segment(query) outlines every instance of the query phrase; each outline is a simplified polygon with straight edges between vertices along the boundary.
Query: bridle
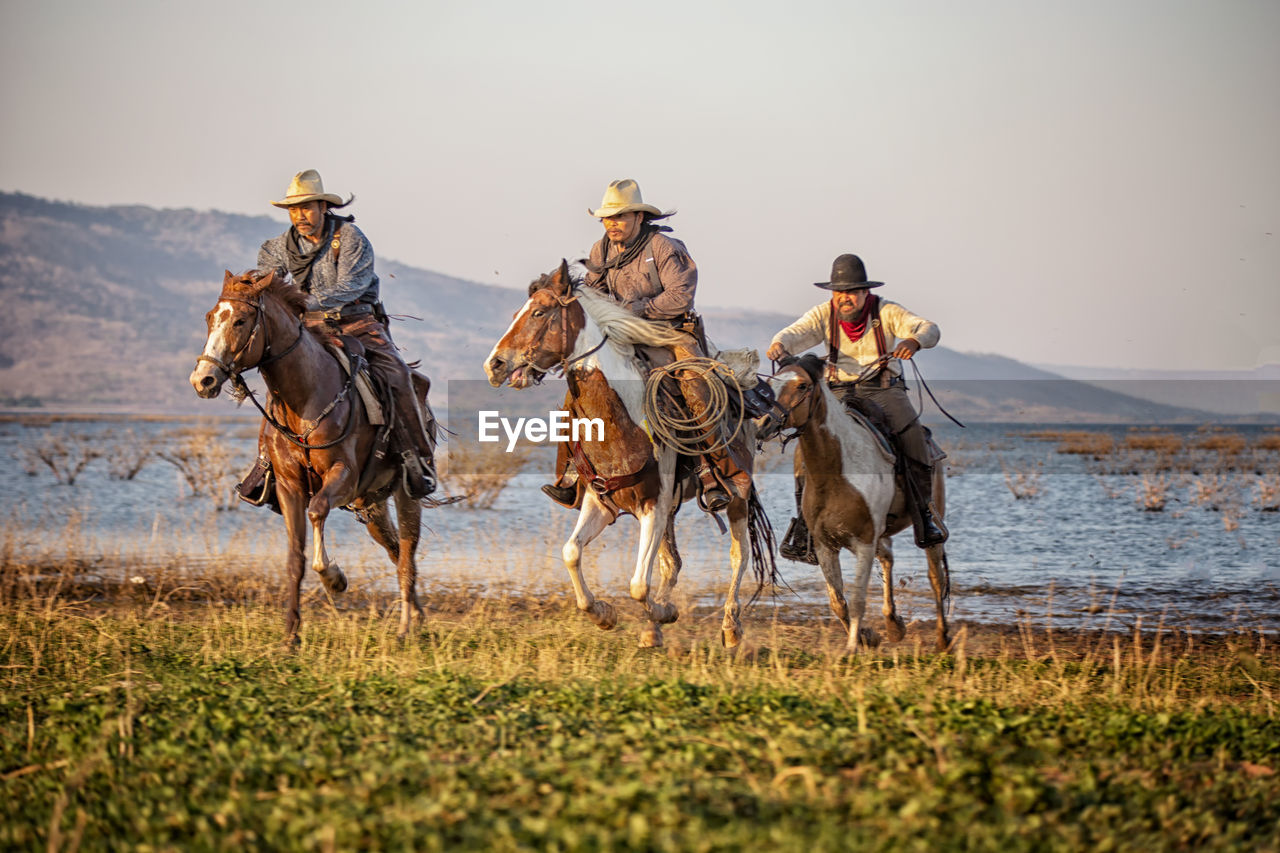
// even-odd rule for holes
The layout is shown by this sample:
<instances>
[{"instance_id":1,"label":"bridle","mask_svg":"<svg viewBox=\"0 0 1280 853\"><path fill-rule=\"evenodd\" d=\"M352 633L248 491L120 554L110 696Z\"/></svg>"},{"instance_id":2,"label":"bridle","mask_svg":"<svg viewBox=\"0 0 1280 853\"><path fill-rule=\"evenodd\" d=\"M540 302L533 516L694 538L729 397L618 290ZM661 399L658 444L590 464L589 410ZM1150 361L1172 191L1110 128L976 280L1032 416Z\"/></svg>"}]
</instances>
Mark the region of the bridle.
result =
<instances>
[{"instance_id":1,"label":"bridle","mask_svg":"<svg viewBox=\"0 0 1280 853\"><path fill-rule=\"evenodd\" d=\"M798 368L799 374L810 381L809 387L789 406L784 406L775 396L771 396L769 403L769 409L765 415L777 431L776 436L780 438L783 449L791 441L799 437L804 430L804 426L796 427L790 427L792 433L786 434L787 423L796 409L810 399L818 384L809 373L802 368ZM773 378L777 377L779 373L773 373Z\"/></svg>"},{"instance_id":2,"label":"bridle","mask_svg":"<svg viewBox=\"0 0 1280 853\"><path fill-rule=\"evenodd\" d=\"M243 355L250 350L261 328L264 314L263 305L263 294L259 293L256 300L241 297L221 296L219 301L238 302L252 306L254 310L254 322L247 340L226 362L203 353L197 359L197 364L204 362L211 363L232 381L237 390L241 387L245 387L241 375L243 371L261 367L283 358L291 353L300 343L304 332L303 321L299 319L296 338L284 351L274 354L270 353L270 341L264 341L262 355L253 365L241 366L237 364Z\"/></svg>"},{"instance_id":3,"label":"bridle","mask_svg":"<svg viewBox=\"0 0 1280 853\"><path fill-rule=\"evenodd\" d=\"M299 346L306 332L303 320L299 317L296 338L280 353L271 353L270 341L264 338L261 357L252 365L239 365L240 359L251 350L260 330L264 328L263 291L254 299L222 295L219 300L247 304L254 308L254 322L245 344L235 351L226 362L203 353L197 359L197 363L208 362L222 372L232 384L232 395L240 401L247 397L262 414L269 424L295 445L306 450L326 449L345 441L354 426L354 407L349 407L346 422L339 437L326 443L310 444L307 440L324 419L349 395L358 372L358 364L352 365L345 385L307 429L300 433L294 432L268 412L241 376L244 371L260 368L285 358Z\"/></svg>"},{"instance_id":4,"label":"bridle","mask_svg":"<svg viewBox=\"0 0 1280 853\"><path fill-rule=\"evenodd\" d=\"M567 336L558 352L561 353L559 363L542 369L536 365L535 359L538 355L548 353L555 354L557 351L541 346L550 336L544 333L535 337L533 341L523 350L518 353L518 357L534 375L534 383L539 385L548 371L555 371L562 375L566 374L571 366L587 358L602 349L608 340L608 335L604 334L600 343L586 352L572 358L568 357L568 343ZM559 320L560 335L567 335L569 307L580 299L574 287L565 297L552 294L559 307L547 324L549 330L555 320Z\"/></svg>"}]
</instances>

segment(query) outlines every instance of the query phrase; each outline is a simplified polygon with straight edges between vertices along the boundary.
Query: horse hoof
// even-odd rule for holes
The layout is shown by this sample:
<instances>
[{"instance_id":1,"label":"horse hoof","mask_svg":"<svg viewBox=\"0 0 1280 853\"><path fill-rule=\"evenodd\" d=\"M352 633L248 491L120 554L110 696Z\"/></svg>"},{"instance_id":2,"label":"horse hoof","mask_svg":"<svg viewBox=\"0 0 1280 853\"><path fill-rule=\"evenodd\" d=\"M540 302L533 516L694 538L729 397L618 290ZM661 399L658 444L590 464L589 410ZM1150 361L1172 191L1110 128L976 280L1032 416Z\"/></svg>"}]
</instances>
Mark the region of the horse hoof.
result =
<instances>
[{"instance_id":1,"label":"horse hoof","mask_svg":"<svg viewBox=\"0 0 1280 853\"><path fill-rule=\"evenodd\" d=\"M661 626L657 624L653 624L641 632L639 642L639 648L661 648L664 644Z\"/></svg>"},{"instance_id":2,"label":"horse hoof","mask_svg":"<svg viewBox=\"0 0 1280 853\"><path fill-rule=\"evenodd\" d=\"M603 630L612 630L617 625L617 616L615 608L607 602L602 600L595 600L585 612L595 625Z\"/></svg>"},{"instance_id":3,"label":"horse hoof","mask_svg":"<svg viewBox=\"0 0 1280 853\"><path fill-rule=\"evenodd\" d=\"M901 617L895 613L891 618L887 616L885 625L888 642L901 642L906 637L905 622Z\"/></svg>"},{"instance_id":4,"label":"horse hoof","mask_svg":"<svg viewBox=\"0 0 1280 853\"><path fill-rule=\"evenodd\" d=\"M855 649L859 647L869 649L877 649L881 643L881 637L874 629L867 627L859 628Z\"/></svg>"},{"instance_id":5,"label":"horse hoof","mask_svg":"<svg viewBox=\"0 0 1280 853\"><path fill-rule=\"evenodd\" d=\"M722 645L727 649L734 649L742 643L743 633L740 625L722 627L721 635Z\"/></svg>"},{"instance_id":6,"label":"horse hoof","mask_svg":"<svg viewBox=\"0 0 1280 853\"><path fill-rule=\"evenodd\" d=\"M324 570L320 574L322 582L328 592L332 594L340 594L346 591L348 583L344 573L336 563L332 563Z\"/></svg>"},{"instance_id":7,"label":"horse hoof","mask_svg":"<svg viewBox=\"0 0 1280 853\"><path fill-rule=\"evenodd\" d=\"M650 605L646 613L647 617L653 622L661 624L670 624L676 622L679 616L678 608L674 604L668 603L656 603Z\"/></svg>"}]
</instances>

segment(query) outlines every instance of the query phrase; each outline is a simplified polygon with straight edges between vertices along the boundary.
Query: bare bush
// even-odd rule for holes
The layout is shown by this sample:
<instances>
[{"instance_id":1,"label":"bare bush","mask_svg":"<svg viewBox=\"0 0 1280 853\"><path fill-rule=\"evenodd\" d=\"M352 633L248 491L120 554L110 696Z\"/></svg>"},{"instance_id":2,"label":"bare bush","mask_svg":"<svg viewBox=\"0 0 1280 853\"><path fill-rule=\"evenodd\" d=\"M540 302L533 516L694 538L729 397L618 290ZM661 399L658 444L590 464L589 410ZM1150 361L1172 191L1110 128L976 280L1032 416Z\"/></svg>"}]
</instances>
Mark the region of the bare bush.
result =
<instances>
[{"instance_id":1,"label":"bare bush","mask_svg":"<svg viewBox=\"0 0 1280 853\"><path fill-rule=\"evenodd\" d=\"M1256 502L1260 510L1264 512L1275 512L1280 511L1280 475L1274 474L1267 478L1262 478L1257 481L1257 493Z\"/></svg>"},{"instance_id":2,"label":"bare bush","mask_svg":"<svg viewBox=\"0 0 1280 853\"><path fill-rule=\"evenodd\" d=\"M1162 475L1150 475L1144 474L1141 481L1139 491L1139 501L1145 512L1163 512L1168 501L1170 484L1169 479Z\"/></svg>"},{"instance_id":3,"label":"bare bush","mask_svg":"<svg viewBox=\"0 0 1280 853\"><path fill-rule=\"evenodd\" d=\"M112 436L105 454L107 461L109 475L116 479L129 481L134 479L137 475L156 455L154 441L140 437L130 428L121 435Z\"/></svg>"},{"instance_id":4,"label":"bare bush","mask_svg":"<svg viewBox=\"0 0 1280 853\"><path fill-rule=\"evenodd\" d=\"M103 449L90 437L79 434L48 433L37 442L24 450L24 470L33 476L42 464L49 469L60 484L73 485L78 477L93 460L103 455Z\"/></svg>"},{"instance_id":5,"label":"bare bush","mask_svg":"<svg viewBox=\"0 0 1280 853\"><path fill-rule=\"evenodd\" d=\"M516 476L529 460L532 452L527 446L519 446L509 453L498 444L467 442L456 438L448 443L446 452L438 459L441 478L449 490L466 498L466 503L473 508L490 509L512 478Z\"/></svg>"},{"instance_id":6,"label":"bare bush","mask_svg":"<svg viewBox=\"0 0 1280 853\"><path fill-rule=\"evenodd\" d=\"M1041 467L1038 463L1030 468L1023 470L1009 470L1002 461L1001 465L1007 486L1016 499L1021 500L1033 499L1039 496L1043 490L1041 483Z\"/></svg>"},{"instance_id":7,"label":"bare bush","mask_svg":"<svg viewBox=\"0 0 1280 853\"><path fill-rule=\"evenodd\" d=\"M185 430L173 445L156 451L158 457L176 467L194 496L211 498L219 511L236 508L238 499L234 490L237 469L242 465L232 446L213 428Z\"/></svg>"}]
</instances>

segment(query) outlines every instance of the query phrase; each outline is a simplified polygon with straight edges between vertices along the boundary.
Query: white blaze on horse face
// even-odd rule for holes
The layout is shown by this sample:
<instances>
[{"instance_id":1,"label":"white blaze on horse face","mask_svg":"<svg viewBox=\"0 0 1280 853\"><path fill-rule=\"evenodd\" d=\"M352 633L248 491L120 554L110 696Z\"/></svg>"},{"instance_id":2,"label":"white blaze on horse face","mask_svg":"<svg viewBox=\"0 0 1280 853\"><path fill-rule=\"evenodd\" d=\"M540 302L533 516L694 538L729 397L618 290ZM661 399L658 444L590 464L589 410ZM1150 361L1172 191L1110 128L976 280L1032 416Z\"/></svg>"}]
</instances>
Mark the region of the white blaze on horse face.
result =
<instances>
[{"instance_id":1,"label":"white blaze on horse face","mask_svg":"<svg viewBox=\"0 0 1280 853\"><path fill-rule=\"evenodd\" d=\"M516 328L525 316L531 312L533 303L531 298L516 314L506 330L489 354L484 363L485 372L490 384L496 387L500 385L520 366L513 363L514 353L508 341ZM504 372L500 374L491 367L494 359L500 359L505 368Z\"/></svg>"},{"instance_id":2,"label":"white blaze on horse face","mask_svg":"<svg viewBox=\"0 0 1280 853\"><path fill-rule=\"evenodd\" d=\"M211 318L209 324L209 333L204 351L204 355L224 361L229 358L234 351L233 347L234 339L232 322L235 314L233 306L228 302L220 301L211 313Z\"/></svg>"}]
</instances>

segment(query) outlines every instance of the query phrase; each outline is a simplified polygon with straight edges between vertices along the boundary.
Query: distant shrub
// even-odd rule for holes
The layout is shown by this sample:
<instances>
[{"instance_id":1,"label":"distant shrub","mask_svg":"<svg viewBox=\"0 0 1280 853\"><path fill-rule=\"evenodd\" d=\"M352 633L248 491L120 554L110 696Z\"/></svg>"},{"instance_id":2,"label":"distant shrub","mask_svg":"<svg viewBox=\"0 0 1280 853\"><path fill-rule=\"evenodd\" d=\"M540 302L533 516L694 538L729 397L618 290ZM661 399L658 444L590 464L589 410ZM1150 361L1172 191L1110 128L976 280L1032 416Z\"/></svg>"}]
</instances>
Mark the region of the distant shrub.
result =
<instances>
[{"instance_id":1,"label":"distant shrub","mask_svg":"<svg viewBox=\"0 0 1280 853\"><path fill-rule=\"evenodd\" d=\"M456 438L447 444L446 452L438 459L439 473L448 490L465 497L467 505L480 509L490 509L508 484L526 464L532 452L527 446L517 446L510 454L499 444L467 442Z\"/></svg>"},{"instance_id":2,"label":"distant shrub","mask_svg":"<svg viewBox=\"0 0 1280 853\"><path fill-rule=\"evenodd\" d=\"M161 459L175 466L194 496L211 498L219 510L228 510L237 507L238 497L234 491L237 469L241 464L232 445L225 440L219 431L211 427L182 430L174 443L157 450L156 455Z\"/></svg>"},{"instance_id":3,"label":"distant shrub","mask_svg":"<svg viewBox=\"0 0 1280 853\"><path fill-rule=\"evenodd\" d=\"M48 468L58 482L68 485L74 485L78 477L93 460L102 456L104 451L92 438L79 434L49 433L23 451L24 470L33 476L42 465Z\"/></svg>"}]
</instances>

